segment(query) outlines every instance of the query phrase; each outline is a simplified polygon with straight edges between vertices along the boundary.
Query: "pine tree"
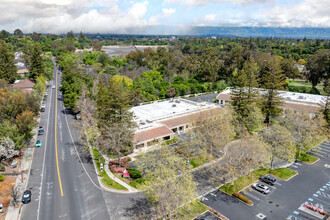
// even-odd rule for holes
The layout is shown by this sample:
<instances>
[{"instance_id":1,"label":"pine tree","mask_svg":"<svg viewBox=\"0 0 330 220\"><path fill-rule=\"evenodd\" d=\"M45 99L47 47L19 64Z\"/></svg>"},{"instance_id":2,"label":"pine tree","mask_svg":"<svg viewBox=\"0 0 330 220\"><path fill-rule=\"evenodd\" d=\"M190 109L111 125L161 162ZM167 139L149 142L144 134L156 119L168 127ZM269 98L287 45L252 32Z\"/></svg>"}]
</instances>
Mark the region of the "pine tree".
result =
<instances>
[{"instance_id":1,"label":"pine tree","mask_svg":"<svg viewBox=\"0 0 330 220\"><path fill-rule=\"evenodd\" d=\"M255 122L251 122L250 120L256 117L250 117L250 114L255 110L258 100L259 95L257 77L258 70L258 66L253 60L249 60L244 63L243 68L236 73L234 77L234 86L232 92L233 100L232 104L237 116L238 123L245 126L245 127L250 129L252 127L248 124L255 124Z\"/></svg>"},{"instance_id":2,"label":"pine tree","mask_svg":"<svg viewBox=\"0 0 330 220\"><path fill-rule=\"evenodd\" d=\"M98 119L99 123L98 125L101 132L100 143L100 149L108 153L110 152L118 154L119 167L120 165L120 159L122 155L132 150L132 145L134 132L136 124L133 120L133 113L129 111L130 107L130 95L128 91L121 82L115 82L114 80L110 79L108 83L107 88L100 81L98 96L97 94Z\"/></svg>"},{"instance_id":3,"label":"pine tree","mask_svg":"<svg viewBox=\"0 0 330 220\"><path fill-rule=\"evenodd\" d=\"M265 123L269 126L271 118L275 118L280 114L282 110L279 108L282 104L283 102L280 96L279 97L279 92L278 90L282 89L285 84L285 77L281 69L280 68L279 61L278 57L272 57L268 60L264 60L267 62L267 66L264 70L263 79L263 87L265 90L262 96L262 109L263 113L265 116Z\"/></svg>"},{"instance_id":4,"label":"pine tree","mask_svg":"<svg viewBox=\"0 0 330 220\"><path fill-rule=\"evenodd\" d=\"M40 76L45 74L45 66L43 62L42 55L42 51L37 43L36 45L35 43L33 53L31 57L30 77L31 78L33 78L35 80Z\"/></svg>"},{"instance_id":5,"label":"pine tree","mask_svg":"<svg viewBox=\"0 0 330 220\"><path fill-rule=\"evenodd\" d=\"M8 46L5 41L1 40L0 41L0 79L3 79L10 83L12 83L16 80L17 76L18 78L17 69L14 62L15 58L14 53L10 51Z\"/></svg>"}]
</instances>

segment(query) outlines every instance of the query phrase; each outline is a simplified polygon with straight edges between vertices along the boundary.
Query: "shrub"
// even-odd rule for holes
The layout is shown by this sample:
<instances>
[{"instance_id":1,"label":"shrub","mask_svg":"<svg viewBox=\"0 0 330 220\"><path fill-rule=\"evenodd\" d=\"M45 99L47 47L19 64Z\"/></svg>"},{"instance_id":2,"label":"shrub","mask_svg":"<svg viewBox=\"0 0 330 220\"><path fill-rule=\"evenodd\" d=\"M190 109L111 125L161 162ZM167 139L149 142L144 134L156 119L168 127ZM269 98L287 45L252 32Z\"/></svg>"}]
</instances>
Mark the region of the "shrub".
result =
<instances>
[{"instance_id":1,"label":"shrub","mask_svg":"<svg viewBox=\"0 0 330 220\"><path fill-rule=\"evenodd\" d=\"M132 168L130 168L129 167L128 172L133 179L137 179L142 177L142 175L140 171L136 169Z\"/></svg>"},{"instance_id":2,"label":"shrub","mask_svg":"<svg viewBox=\"0 0 330 220\"><path fill-rule=\"evenodd\" d=\"M5 170L5 166L1 164L0 167L0 172L4 172Z\"/></svg>"},{"instance_id":3,"label":"shrub","mask_svg":"<svg viewBox=\"0 0 330 220\"><path fill-rule=\"evenodd\" d=\"M0 175L0 182L3 182L4 180L4 175Z\"/></svg>"},{"instance_id":4,"label":"shrub","mask_svg":"<svg viewBox=\"0 0 330 220\"><path fill-rule=\"evenodd\" d=\"M253 205L252 201L248 199L248 198L241 194L237 192L234 192L233 195L234 196L246 203L250 205Z\"/></svg>"}]
</instances>

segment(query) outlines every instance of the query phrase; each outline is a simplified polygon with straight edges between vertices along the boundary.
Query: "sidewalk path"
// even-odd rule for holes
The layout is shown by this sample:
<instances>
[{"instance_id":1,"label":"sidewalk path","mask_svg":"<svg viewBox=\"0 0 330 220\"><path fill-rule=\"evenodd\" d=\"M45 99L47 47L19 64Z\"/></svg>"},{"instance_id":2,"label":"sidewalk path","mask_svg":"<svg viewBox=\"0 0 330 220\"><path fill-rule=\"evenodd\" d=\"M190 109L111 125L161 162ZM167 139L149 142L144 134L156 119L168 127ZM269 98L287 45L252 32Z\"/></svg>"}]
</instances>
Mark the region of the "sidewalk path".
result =
<instances>
[{"instance_id":1,"label":"sidewalk path","mask_svg":"<svg viewBox=\"0 0 330 220\"><path fill-rule=\"evenodd\" d=\"M30 172L29 173L32 162L34 150L35 149L33 146L32 148L28 148L24 151L24 155L21 161L22 165L19 172L21 173L22 170L23 174L23 181L22 183L21 176L22 175L18 175L16 181L15 187L17 187L19 192L18 193L18 201L19 207L15 208L14 208L11 203L8 208L5 220L12 220L19 219L19 217L21 213L22 204L21 203L21 197L27 186L29 176Z\"/></svg>"},{"instance_id":2,"label":"sidewalk path","mask_svg":"<svg viewBox=\"0 0 330 220\"><path fill-rule=\"evenodd\" d=\"M139 192L138 190L132 187L123 181L116 177L115 178L114 174L110 171L109 166L110 159L107 155L103 155L102 153L103 158L105 159L105 163L104 168L108 176L115 181L128 189L128 192L134 193Z\"/></svg>"}]
</instances>

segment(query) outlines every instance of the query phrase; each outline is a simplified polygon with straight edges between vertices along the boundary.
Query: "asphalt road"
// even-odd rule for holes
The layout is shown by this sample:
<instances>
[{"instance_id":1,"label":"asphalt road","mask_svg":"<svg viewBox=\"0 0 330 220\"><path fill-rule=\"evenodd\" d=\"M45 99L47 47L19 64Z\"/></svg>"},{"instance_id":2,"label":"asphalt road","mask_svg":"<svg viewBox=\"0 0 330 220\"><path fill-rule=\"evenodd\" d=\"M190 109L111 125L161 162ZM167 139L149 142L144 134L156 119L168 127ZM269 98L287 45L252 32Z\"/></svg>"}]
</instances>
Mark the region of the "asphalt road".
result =
<instances>
[{"instance_id":1,"label":"asphalt road","mask_svg":"<svg viewBox=\"0 0 330 220\"><path fill-rule=\"evenodd\" d=\"M246 205L234 198L220 191L216 190L202 198L202 202L207 205L218 211L230 219L261 219L256 216L261 213L269 220L285 219L289 216L294 216L301 220L316 219L316 218L297 209L307 201L322 204L325 209L330 210L330 168L328 168L330 164L329 151L330 153L330 143L323 143L321 146L321 150L314 156L319 156L320 160L313 165L310 165L299 162L295 163L288 168L298 171L299 174L288 181L283 181L279 180L277 184L273 187L271 187L271 193L268 195L264 195L251 189L247 189L245 192L246 196L253 201L254 205L251 207ZM328 198L325 197L329 194Z\"/></svg>"},{"instance_id":2,"label":"asphalt road","mask_svg":"<svg viewBox=\"0 0 330 220\"><path fill-rule=\"evenodd\" d=\"M56 90L49 87L48 92L48 98L46 106L46 110L42 115L40 125L44 127L45 131L44 135L37 137L43 140L43 146L35 150L33 161L28 182L28 187L32 192L32 202L23 206L21 219L25 220L34 219L40 220L65 219L110 219L104 196L97 180L97 176L93 167L92 160L88 155L80 160L77 153L76 149L81 152L84 146L78 145L77 135L71 134L70 126L72 122L72 114L70 119L64 109L62 101L58 100L60 93L58 89L60 85L60 75L54 70L54 76L57 80ZM56 85L55 79L52 84Z\"/></svg>"}]
</instances>

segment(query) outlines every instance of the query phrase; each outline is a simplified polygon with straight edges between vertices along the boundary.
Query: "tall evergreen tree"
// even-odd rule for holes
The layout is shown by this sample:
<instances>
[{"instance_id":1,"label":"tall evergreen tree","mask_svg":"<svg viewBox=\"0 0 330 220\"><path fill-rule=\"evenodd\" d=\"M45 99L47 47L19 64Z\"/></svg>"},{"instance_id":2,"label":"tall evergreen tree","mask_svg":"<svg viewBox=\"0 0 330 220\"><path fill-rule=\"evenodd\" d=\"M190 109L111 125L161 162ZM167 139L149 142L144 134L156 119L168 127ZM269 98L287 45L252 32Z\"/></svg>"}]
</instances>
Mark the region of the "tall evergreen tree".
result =
<instances>
[{"instance_id":1,"label":"tall evergreen tree","mask_svg":"<svg viewBox=\"0 0 330 220\"><path fill-rule=\"evenodd\" d=\"M100 82L98 95L97 96L97 102L98 114L99 128L101 132L100 143L100 148L105 152L110 153L108 152L116 153L118 157L119 165L120 167L120 159L122 155L128 152L132 152L132 146L134 131L136 125L133 119L133 113L129 111L130 107L130 95L128 91L121 82L116 82L110 79L108 83L107 88Z\"/></svg>"},{"instance_id":2,"label":"tall evergreen tree","mask_svg":"<svg viewBox=\"0 0 330 220\"><path fill-rule=\"evenodd\" d=\"M257 77L258 71L258 66L253 60L247 60L244 64L242 69L237 72L234 76L234 85L232 93L233 99L232 105L236 113L239 124L243 125L247 128L251 128L250 123L254 124L256 123L249 121L253 118L249 117L250 116L253 110L254 112L256 107L256 102L258 102L259 90L257 89L258 85Z\"/></svg>"},{"instance_id":3,"label":"tall evergreen tree","mask_svg":"<svg viewBox=\"0 0 330 220\"><path fill-rule=\"evenodd\" d=\"M37 44L34 45L33 53L31 57L30 76L30 78L33 78L36 82L37 77L42 76L40 75L45 75L45 66L43 62L42 55L42 50L41 50L39 45Z\"/></svg>"},{"instance_id":4,"label":"tall evergreen tree","mask_svg":"<svg viewBox=\"0 0 330 220\"><path fill-rule=\"evenodd\" d=\"M17 71L17 69L15 65L15 57L13 52L11 52L6 42L2 40L0 40L0 79L3 79L10 83L13 83L18 76Z\"/></svg>"},{"instance_id":5,"label":"tall evergreen tree","mask_svg":"<svg viewBox=\"0 0 330 220\"><path fill-rule=\"evenodd\" d=\"M282 100L280 96L279 95L279 91L277 90L283 89L283 88L285 84L285 76L280 68L279 62L279 58L277 57L270 57L270 59L264 61L268 63L267 67L264 69L263 80L263 85L262 85L265 90L263 94L261 95L263 96L262 101L262 110L265 116L265 122L269 127L270 120L271 118L275 118L276 117L280 114L282 110L279 108L282 104Z\"/></svg>"}]
</instances>

